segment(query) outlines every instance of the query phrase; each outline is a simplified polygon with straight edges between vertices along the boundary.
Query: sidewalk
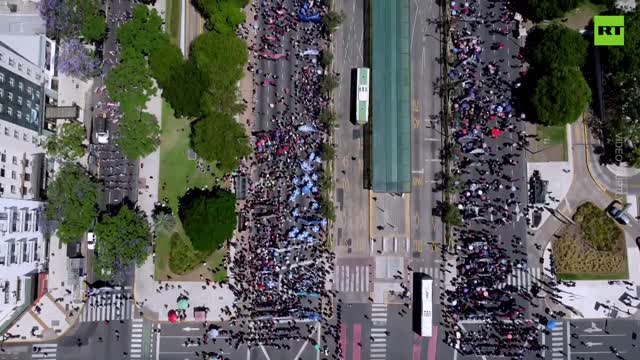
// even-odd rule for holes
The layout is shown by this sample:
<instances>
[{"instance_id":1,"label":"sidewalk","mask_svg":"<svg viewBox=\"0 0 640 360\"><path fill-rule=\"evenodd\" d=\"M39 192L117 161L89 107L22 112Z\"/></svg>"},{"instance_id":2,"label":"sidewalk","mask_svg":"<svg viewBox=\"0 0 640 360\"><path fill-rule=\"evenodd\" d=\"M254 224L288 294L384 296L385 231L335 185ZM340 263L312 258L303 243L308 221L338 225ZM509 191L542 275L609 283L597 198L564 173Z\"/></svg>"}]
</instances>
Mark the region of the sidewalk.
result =
<instances>
[{"instance_id":1,"label":"sidewalk","mask_svg":"<svg viewBox=\"0 0 640 360\"><path fill-rule=\"evenodd\" d=\"M573 181L575 171L574 170L573 151L571 146L567 146L567 161L528 162L527 163L527 175L529 179L533 175L534 171L538 171L542 179L549 181L547 189L548 193L549 205L545 207L557 210L560 205L567 195ZM529 225L532 230L540 229L551 216L551 212L541 209L541 223L536 227L532 227L532 224ZM566 139L567 145L571 145L573 140L572 133L572 127L566 124L567 130ZM553 197L556 201L550 200L549 196ZM567 172L566 170L572 170Z\"/></svg>"},{"instance_id":2,"label":"sidewalk","mask_svg":"<svg viewBox=\"0 0 640 360\"><path fill-rule=\"evenodd\" d=\"M77 321L84 305L82 301L83 286L81 282L75 286L69 283L69 279L67 251L67 246L59 241L58 237L53 234L50 240L50 247L49 272L47 280L47 292L33 303L7 331L7 333L17 337L6 341L10 343L17 342L29 342L50 341L66 333ZM61 300L56 303L56 299Z\"/></svg>"},{"instance_id":3,"label":"sidewalk","mask_svg":"<svg viewBox=\"0 0 640 360\"><path fill-rule=\"evenodd\" d=\"M634 307L622 301L630 295L632 299L638 296L638 286L640 282L640 273L633 271L640 263L640 254L632 236L625 232L625 238L629 271L629 280L634 285L627 285L621 282L610 285L607 280L586 280L576 281L576 286L570 287L560 284L557 289L562 292L562 303L572 307L577 310L583 318L599 319L610 318L624 318L638 315L638 300L630 300ZM552 279L553 277L548 270L551 243L550 241L544 253L544 274ZM547 305L558 310L564 307L546 301ZM573 317L573 313L563 310Z\"/></svg>"}]
</instances>

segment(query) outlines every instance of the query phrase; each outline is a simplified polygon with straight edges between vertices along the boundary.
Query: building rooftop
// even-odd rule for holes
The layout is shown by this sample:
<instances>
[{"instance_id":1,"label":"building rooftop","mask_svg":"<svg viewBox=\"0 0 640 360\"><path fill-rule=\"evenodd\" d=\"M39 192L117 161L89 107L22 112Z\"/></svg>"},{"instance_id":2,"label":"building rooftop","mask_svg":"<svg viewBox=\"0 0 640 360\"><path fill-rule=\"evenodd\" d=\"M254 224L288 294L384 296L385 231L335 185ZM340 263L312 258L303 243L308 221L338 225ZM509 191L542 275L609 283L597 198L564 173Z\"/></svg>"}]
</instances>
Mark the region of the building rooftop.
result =
<instances>
[{"instance_id":1,"label":"building rooftop","mask_svg":"<svg viewBox=\"0 0 640 360\"><path fill-rule=\"evenodd\" d=\"M33 64L39 67L43 67L45 62L46 54L46 35L28 34L12 34L0 33L0 41L15 52ZM0 15L0 24L2 24L2 18Z\"/></svg>"},{"instance_id":2,"label":"building rooftop","mask_svg":"<svg viewBox=\"0 0 640 360\"><path fill-rule=\"evenodd\" d=\"M5 0L0 2L0 14L18 15L22 16L27 15L38 15L38 5L40 2L40 0Z\"/></svg>"}]
</instances>

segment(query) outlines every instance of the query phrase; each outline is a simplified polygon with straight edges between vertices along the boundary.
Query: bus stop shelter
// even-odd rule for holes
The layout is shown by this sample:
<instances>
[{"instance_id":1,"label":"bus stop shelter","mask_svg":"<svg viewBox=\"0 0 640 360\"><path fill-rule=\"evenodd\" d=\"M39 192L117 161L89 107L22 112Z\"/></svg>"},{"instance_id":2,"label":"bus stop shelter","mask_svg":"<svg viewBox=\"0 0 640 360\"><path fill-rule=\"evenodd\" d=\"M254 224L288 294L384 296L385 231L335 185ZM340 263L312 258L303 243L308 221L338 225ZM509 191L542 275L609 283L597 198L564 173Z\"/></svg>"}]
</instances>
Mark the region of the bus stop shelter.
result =
<instances>
[{"instance_id":1,"label":"bus stop shelter","mask_svg":"<svg viewBox=\"0 0 640 360\"><path fill-rule=\"evenodd\" d=\"M372 191L380 193L409 193L411 189L411 137L410 78L411 74L410 63L410 27L409 0L372 0L372 7L372 136L372 180Z\"/></svg>"}]
</instances>

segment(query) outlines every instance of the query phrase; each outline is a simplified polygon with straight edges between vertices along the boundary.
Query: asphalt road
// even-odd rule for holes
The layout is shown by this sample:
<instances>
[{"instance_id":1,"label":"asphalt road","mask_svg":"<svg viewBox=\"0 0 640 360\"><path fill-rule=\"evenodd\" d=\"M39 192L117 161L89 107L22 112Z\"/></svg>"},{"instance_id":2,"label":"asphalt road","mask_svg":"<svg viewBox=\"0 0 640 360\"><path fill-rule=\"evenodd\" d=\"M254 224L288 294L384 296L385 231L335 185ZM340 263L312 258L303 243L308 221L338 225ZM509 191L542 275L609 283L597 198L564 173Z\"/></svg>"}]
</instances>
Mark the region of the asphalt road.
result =
<instances>
[{"instance_id":1,"label":"asphalt road","mask_svg":"<svg viewBox=\"0 0 640 360\"><path fill-rule=\"evenodd\" d=\"M204 20L203 18L193 5L193 1L187 0L186 3L186 12L185 16L186 26L185 37L186 35L185 43L187 48L186 50L186 54L189 55L190 46L191 42L199 35L203 32L204 24ZM181 2L181 0L166 0L169 1ZM182 27L180 31L182 32Z\"/></svg>"},{"instance_id":2,"label":"asphalt road","mask_svg":"<svg viewBox=\"0 0 640 360\"><path fill-rule=\"evenodd\" d=\"M512 183L506 184L504 189L488 192L487 197L491 199L501 198L503 200L507 199L511 192L506 186L516 186L515 194L520 203L511 215L512 219L511 223L498 226L490 226L482 225L474 221L467 220L466 227L475 231L487 230L498 237L502 247L507 250L507 254L512 260L519 259L529 260L521 253L526 249L527 227L525 214L527 201L527 178L526 159L524 151L517 151L515 146L509 147L505 146L505 142L514 143L518 141L517 133L524 130L524 122L515 122L515 128L511 131L506 131L498 138L485 137L483 141L493 149L495 159L501 159L504 154L521 155L515 159L519 161L515 166L502 166L503 174L515 179ZM490 33L491 26L497 28L509 26L512 31L516 23L512 21L508 24L501 22L492 25L488 23L480 25L478 31L472 34L484 42L483 51L480 56L484 64L494 61L500 65L500 71L505 72L500 78L513 84L519 75L519 66L520 62L512 57L518 54L520 46L517 39L513 38L511 31L507 36ZM475 183L480 175L476 171L474 167L469 167L469 174L461 176L463 182L469 180ZM491 11L501 13L498 9L489 10L489 2L482 0L478 16L484 15ZM487 171L485 177L487 183L500 178L497 174L492 174ZM491 45L499 42L505 45L504 49L496 50L490 49ZM479 70L477 79L485 81L491 79ZM511 241L517 237L522 240L522 245L517 245ZM462 21L457 24L458 29L468 25ZM529 266L537 266L537 263L529 263ZM484 160L489 160L485 155ZM510 94L504 94L509 98ZM492 218L485 220L496 220ZM482 68L486 65L481 64ZM485 165L484 169L488 170Z\"/></svg>"},{"instance_id":3,"label":"asphalt road","mask_svg":"<svg viewBox=\"0 0 640 360\"><path fill-rule=\"evenodd\" d=\"M441 67L437 60L441 55L441 35L437 23L440 19L440 8L433 0L411 0L411 47L412 143L411 241L411 247L414 257L420 257L423 261L424 266L434 266L433 260L438 257L439 250L432 247L432 242L440 244L442 240L442 225L440 219L433 215L433 210L442 198L442 192L435 192L438 174L442 172L442 165L440 161L440 153L442 138L437 117L441 109L441 100L433 86L441 74Z\"/></svg>"},{"instance_id":4,"label":"asphalt road","mask_svg":"<svg viewBox=\"0 0 640 360\"><path fill-rule=\"evenodd\" d=\"M266 360L289 360L298 356L302 359L315 359L321 354L307 341L300 341L292 340L288 342L282 341L291 348L275 348L271 346L258 345L250 348L246 345L242 345L237 349L227 343L228 337L224 330L233 329L228 322L216 323L220 328L221 334L213 341L209 341L205 344L198 345L197 338L202 339L205 329L202 324L161 324L161 333L157 336L159 340L158 351L158 360L195 360L202 359L202 353L215 353L229 359ZM319 325L315 323L309 323L311 330L308 335L323 345L322 339L319 335Z\"/></svg>"},{"instance_id":5,"label":"asphalt road","mask_svg":"<svg viewBox=\"0 0 640 360\"><path fill-rule=\"evenodd\" d=\"M19 360L37 359L44 360L84 360L88 359L103 360L136 359L151 359L151 353L137 358L130 356L132 343L136 337L132 335L133 321L129 320L122 323L118 321L112 321L108 324L104 322L98 323L80 323L72 328L68 333L56 342L37 343L21 345L5 345L5 352L0 353L0 360L14 359ZM115 331L119 331L120 338L118 340ZM40 347L41 351L36 351L35 347ZM144 325L150 327L150 322ZM152 341L148 338L147 342Z\"/></svg>"}]
</instances>

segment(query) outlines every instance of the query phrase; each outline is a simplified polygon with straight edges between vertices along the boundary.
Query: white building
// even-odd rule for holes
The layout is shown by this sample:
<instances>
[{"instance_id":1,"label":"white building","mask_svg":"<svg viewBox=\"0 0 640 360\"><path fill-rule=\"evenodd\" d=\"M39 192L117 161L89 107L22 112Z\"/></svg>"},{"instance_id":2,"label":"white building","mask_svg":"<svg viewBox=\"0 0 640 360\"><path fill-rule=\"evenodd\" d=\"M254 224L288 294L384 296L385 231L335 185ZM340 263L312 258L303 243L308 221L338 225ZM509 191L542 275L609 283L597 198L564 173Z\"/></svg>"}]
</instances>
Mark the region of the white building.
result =
<instances>
[{"instance_id":1,"label":"white building","mask_svg":"<svg viewBox=\"0 0 640 360\"><path fill-rule=\"evenodd\" d=\"M50 89L55 85L54 71L55 43L46 38L44 22L39 15L34 1L24 0L0 1L0 299L0 334L19 315L26 309L33 299L39 273L45 270L46 255L44 202L40 201L45 193L48 166L43 147L46 131L44 115L47 98L56 98L56 92Z\"/></svg>"},{"instance_id":2,"label":"white building","mask_svg":"<svg viewBox=\"0 0 640 360\"><path fill-rule=\"evenodd\" d=\"M34 64L0 40L0 197L19 199L41 199L46 183L46 163L43 146L43 118L45 73L44 69Z\"/></svg>"},{"instance_id":3,"label":"white building","mask_svg":"<svg viewBox=\"0 0 640 360\"><path fill-rule=\"evenodd\" d=\"M34 277L43 270L46 253L42 227L44 223L44 203L40 201L0 198L0 326L19 313L31 302L33 293Z\"/></svg>"}]
</instances>

